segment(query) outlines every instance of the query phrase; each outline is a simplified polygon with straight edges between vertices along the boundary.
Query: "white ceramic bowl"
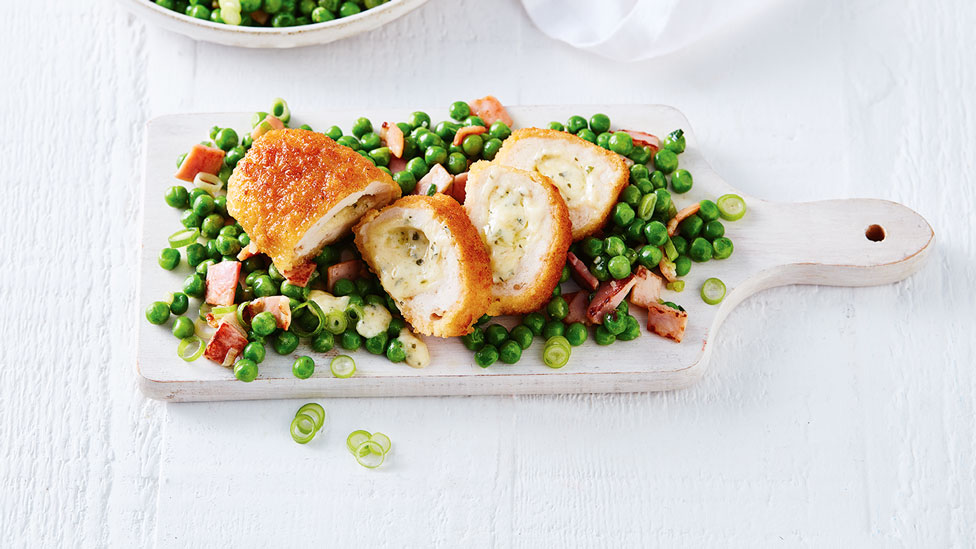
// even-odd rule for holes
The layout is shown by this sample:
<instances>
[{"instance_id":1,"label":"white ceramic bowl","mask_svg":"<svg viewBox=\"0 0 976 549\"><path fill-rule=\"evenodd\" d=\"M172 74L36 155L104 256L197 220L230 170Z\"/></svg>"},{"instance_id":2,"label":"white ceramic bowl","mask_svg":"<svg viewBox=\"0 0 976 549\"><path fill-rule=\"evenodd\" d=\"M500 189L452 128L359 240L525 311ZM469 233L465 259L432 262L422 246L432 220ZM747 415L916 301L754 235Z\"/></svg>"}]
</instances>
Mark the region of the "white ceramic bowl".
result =
<instances>
[{"instance_id":1,"label":"white ceramic bowl","mask_svg":"<svg viewBox=\"0 0 976 549\"><path fill-rule=\"evenodd\" d=\"M323 23L283 28L233 26L192 18L160 6L150 0L122 0L129 10L152 23L194 39L233 46L255 48L288 48L324 44L375 29L400 17L424 4L428 0L394 0L356 15Z\"/></svg>"}]
</instances>

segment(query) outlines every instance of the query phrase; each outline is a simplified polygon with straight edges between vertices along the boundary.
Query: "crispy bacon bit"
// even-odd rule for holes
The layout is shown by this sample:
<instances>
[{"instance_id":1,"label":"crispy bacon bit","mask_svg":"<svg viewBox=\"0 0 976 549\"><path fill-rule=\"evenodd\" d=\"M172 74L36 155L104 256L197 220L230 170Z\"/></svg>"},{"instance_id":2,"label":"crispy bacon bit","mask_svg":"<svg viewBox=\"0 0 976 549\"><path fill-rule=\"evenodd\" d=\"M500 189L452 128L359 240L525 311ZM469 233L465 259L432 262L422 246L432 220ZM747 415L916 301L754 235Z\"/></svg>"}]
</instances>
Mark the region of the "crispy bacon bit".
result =
<instances>
[{"instance_id":1,"label":"crispy bacon bit","mask_svg":"<svg viewBox=\"0 0 976 549\"><path fill-rule=\"evenodd\" d=\"M594 324L602 324L605 315L612 312L627 296L631 289L636 283L636 279L633 274L621 280L613 280L601 283L587 309L587 317L590 322Z\"/></svg>"},{"instance_id":2,"label":"crispy bacon bit","mask_svg":"<svg viewBox=\"0 0 976 549\"><path fill-rule=\"evenodd\" d=\"M453 146L460 146L468 135L479 135L488 131L486 127L475 125L472 126L465 126L460 128L456 133L452 142Z\"/></svg>"},{"instance_id":3,"label":"crispy bacon bit","mask_svg":"<svg viewBox=\"0 0 976 549\"><path fill-rule=\"evenodd\" d=\"M639 266L637 270L634 274L636 282L631 292L629 300L632 304L642 307L648 307L653 303L657 303L662 289L664 285L662 278L643 266Z\"/></svg>"},{"instance_id":4,"label":"crispy bacon bit","mask_svg":"<svg viewBox=\"0 0 976 549\"><path fill-rule=\"evenodd\" d=\"M243 261L258 254L259 252L256 243L252 240L246 247L242 248L237 257L238 261Z\"/></svg>"},{"instance_id":5,"label":"crispy bacon bit","mask_svg":"<svg viewBox=\"0 0 976 549\"><path fill-rule=\"evenodd\" d=\"M395 175L406 168L407 161L401 158L391 157L390 161L388 165L388 169L390 169L391 173Z\"/></svg>"},{"instance_id":6,"label":"crispy bacon bit","mask_svg":"<svg viewBox=\"0 0 976 549\"><path fill-rule=\"evenodd\" d=\"M393 157L398 158L402 157L404 146L404 136L402 131L396 124L388 122L383 122L381 130L381 137L383 138Z\"/></svg>"},{"instance_id":7,"label":"crispy bacon bit","mask_svg":"<svg viewBox=\"0 0 976 549\"><path fill-rule=\"evenodd\" d=\"M316 270L316 263L307 263L291 269L293 270L282 273L289 283L301 287L305 287L308 283Z\"/></svg>"},{"instance_id":8,"label":"crispy bacon bit","mask_svg":"<svg viewBox=\"0 0 976 549\"><path fill-rule=\"evenodd\" d=\"M282 122L276 117L270 114L268 114L252 131L251 136L254 141L269 131L273 129L277 130L284 129L284 123Z\"/></svg>"},{"instance_id":9,"label":"crispy bacon bit","mask_svg":"<svg viewBox=\"0 0 976 549\"><path fill-rule=\"evenodd\" d=\"M659 269L663 277L669 282L673 282L677 279L676 268L675 263L671 261L666 257L662 257L661 261L659 263Z\"/></svg>"},{"instance_id":10,"label":"crispy bacon bit","mask_svg":"<svg viewBox=\"0 0 976 549\"><path fill-rule=\"evenodd\" d=\"M229 356L232 360L242 352L248 341L245 331L237 324L236 315L228 314L221 319L216 331L209 340L205 349L204 356L208 359L223 365Z\"/></svg>"},{"instance_id":11,"label":"crispy bacon bit","mask_svg":"<svg viewBox=\"0 0 976 549\"><path fill-rule=\"evenodd\" d=\"M208 269L206 279L206 289L205 302L212 305L233 305L235 294L237 288L241 267L241 263L237 261L224 261L211 265Z\"/></svg>"},{"instance_id":12,"label":"crispy bacon bit","mask_svg":"<svg viewBox=\"0 0 976 549\"><path fill-rule=\"evenodd\" d=\"M327 271L327 292L333 292L336 281L344 279L354 280L366 276L368 272L362 260L354 259L335 264L329 267Z\"/></svg>"},{"instance_id":13,"label":"crispy bacon bit","mask_svg":"<svg viewBox=\"0 0 976 549\"><path fill-rule=\"evenodd\" d=\"M262 25L266 24L270 16L268 13L262 10L257 10L250 13L251 17L258 23Z\"/></svg>"},{"instance_id":14,"label":"crispy bacon bit","mask_svg":"<svg viewBox=\"0 0 976 549\"><path fill-rule=\"evenodd\" d=\"M648 330L656 334L680 343L682 341L687 322L687 312L674 309L669 306L658 303L653 303L648 306L648 322L647 326Z\"/></svg>"},{"instance_id":15,"label":"crispy bacon bit","mask_svg":"<svg viewBox=\"0 0 976 549\"><path fill-rule=\"evenodd\" d=\"M591 273L583 261L578 258L574 253L569 252L567 256L571 269L571 273L575 281L584 289L595 290L599 285L598 279Z\"/></svg>"},{"instance_id":16,"label":"crispy bacon bit","mask_svg":"<svg viewBox=\"0 0 976 549\"><path fill-rule=\"evenodd\" d=\"M274 317L276 321L276 325L283 330L289 330L292 317L289 298L285 296L269 296L252 300L246 308L246 312L249 319L262 312L270 312Z\"/></svg>"},{"instance_id":17,"label":"crispy bacon bit","mask_svg":"<svg viewBox=\"0 0 976 549\"><path fill-rule=\"evenodd\" d=\"M621 130L631 136L634 146L647 146L652 148L654 153L661 149L660 139L655 135L644 132L632 130Z\"/></svg>"},{"instance_id":18,"label":"crispy bacon bit","mask_svg":"<svg viewBox=\"0 0 976 549\"><path fill-rule=\"evenodd\" d=\"M219 148L196 144L191 149L186 156L176 172L175 177L185 181L192 182L198 173L207 173L213 175L217 175L222 167L225 154L223 150Z\"/></svg>"},{"instance_id":19,"label":"crispy bacon bit","mask_svg":"<svg viewBox=\"0 0 976 549\"><path fill-rule=\"evenodd\" d=\"M432 184L435 188L435 192L446 193L454 181L454 177L440 164L435 164L430 170L417 184L413 194L422 195L427 195Z\"/></svg>"},{"instance_id":20,"label":"crispy bacon bit","mask_svg":"<svg viewBox=\"0 0 976 549\"><path fill-rule=\"evenodd\" d=\"M563 322L569 324L576 322L581 322L585 324L590 323L587 317L588 295L588 291L579 291L562 295L568 305L568 313Z\"/></svg>"},{"instance_id":21,"label":"crispy bacon bit","mask_svg":"<svg viewBox=\"0 0 976 549\"><path fill-rule=\"evenodd\" d=\"M479 117L489 126L496 121L502 121L511 128L513 124L513 120L504 107L494 96L489 95L485 97L469 102L472 114Z\"/></svg>"},{"instance_id":22,"label":"crispy bacon bit","mask_svg":"<svg viewBox=\"0 0 976 549\"><path fill-rule=\"evenodd\" d=\"M674 236L677 230L678 224L685 219L695 214L699 211L700 206L699 202L679 210L675 217L668 221L667 228L669 236Z\"/></svg>"},{"instance_id":23,"label":"crispy bacon bit","mask_svg":"<svg viewBox=\"0 0 976 549\"><path fill-rule=\"evenodd\" d=\"M466 184L468 177L468 172L464 172L454 176L454 180L452 185L451 194L460 204L464 204L466 193Z\"/></svg>"}]
</instances>

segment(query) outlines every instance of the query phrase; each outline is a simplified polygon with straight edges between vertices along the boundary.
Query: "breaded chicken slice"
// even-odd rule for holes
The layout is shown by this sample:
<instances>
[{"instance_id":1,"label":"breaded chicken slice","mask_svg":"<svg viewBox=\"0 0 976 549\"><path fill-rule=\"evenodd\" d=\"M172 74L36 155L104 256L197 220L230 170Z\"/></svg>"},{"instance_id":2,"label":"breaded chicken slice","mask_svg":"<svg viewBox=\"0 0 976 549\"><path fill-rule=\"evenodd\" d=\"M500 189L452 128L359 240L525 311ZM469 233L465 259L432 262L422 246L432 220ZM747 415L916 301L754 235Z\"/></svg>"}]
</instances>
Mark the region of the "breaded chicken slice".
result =
<instances>
[{"instance_id":1,"label":"breaded chicken slice","mask_svg":"<svg viewBox=\"0 0 976 549\"><path fill-rule=\"evenodd\" d=\"M471 332L473 323L487 311L490 301L491 273L487 251L461 205L446 195L436 194L432 196L407 196L381 210L368 212L354 229L355 242L364 259L378 276L383 287L396 302L403 316L418 333L441 337L460 336Z\"/></svg>"},{"instance_id":2,"label":"breaded chicken slice","mask_svg":"<svg viewBox=\"0 0 976 549\"><path fill-rule=\"evenodd\" d=\"M572 225L573 240L579 240L597 231L604 223L629 179L629 170L619 155L569 133L555 130L534 128L524 128L515 131L505 142L493 161L498 163L529 171L536 171L550 178L559 190L567 205Z\"/></svg>"},{"instance_id":3,"label":"breaded chicken slice","mask_svg":"<svg viewBox=\"0 0 976 549\"><path fill-rule=\"evenodd\" d=\"M537 310L548 301L559 279L572 238L572 228L566 204L551 180L537 172L530 172L494 163L481 161L471 165L465 189L466 196L464 206L475 228L488 249L492 271L492 300L487 313L492 316L525 313Z\"/></svg>"},{"instance_id":4,"label":"breaded chicken slice","mask_svg":"<svg viewBox=\"0 0 976 549\"><path fill-rule=\"evenodd\" d=\"M268 255L281 273L287 273L308 263L326 245L339 239L370 209L384 206L399 198L402 191L390 176L351 149L338 144L323 134L299 129L272 130L256 140L243 159L239 161L228 183L227 210L243 228L259 251Z\"/></svg>"}]
</instances>

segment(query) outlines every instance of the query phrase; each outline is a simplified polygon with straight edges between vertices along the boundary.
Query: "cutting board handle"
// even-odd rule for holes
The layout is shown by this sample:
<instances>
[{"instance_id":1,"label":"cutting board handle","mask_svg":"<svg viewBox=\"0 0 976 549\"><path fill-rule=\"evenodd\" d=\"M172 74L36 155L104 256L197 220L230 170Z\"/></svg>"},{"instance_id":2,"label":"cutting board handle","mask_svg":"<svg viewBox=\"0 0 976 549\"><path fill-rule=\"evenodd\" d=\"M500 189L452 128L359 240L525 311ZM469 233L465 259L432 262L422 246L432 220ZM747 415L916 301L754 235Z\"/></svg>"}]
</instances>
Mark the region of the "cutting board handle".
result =
<instances>
[{"instance_id":1,"label":"cutting board handle","mask_svg":"<svg viewBox=\"0 0 976 549\"><path fill-rule=\"evenodd\" d=\"M754 199L746 216L754 215L754 228L740 238L734 238L737 247L756 251L760 269L767 279L767 286L786 284L814 284L844 286L870 286L890 283L904 279L920 268L934 241L934 231L922 216L901 204L877 199L853 199L787 204L758 201Z\"/></svg>"}]
</instances>

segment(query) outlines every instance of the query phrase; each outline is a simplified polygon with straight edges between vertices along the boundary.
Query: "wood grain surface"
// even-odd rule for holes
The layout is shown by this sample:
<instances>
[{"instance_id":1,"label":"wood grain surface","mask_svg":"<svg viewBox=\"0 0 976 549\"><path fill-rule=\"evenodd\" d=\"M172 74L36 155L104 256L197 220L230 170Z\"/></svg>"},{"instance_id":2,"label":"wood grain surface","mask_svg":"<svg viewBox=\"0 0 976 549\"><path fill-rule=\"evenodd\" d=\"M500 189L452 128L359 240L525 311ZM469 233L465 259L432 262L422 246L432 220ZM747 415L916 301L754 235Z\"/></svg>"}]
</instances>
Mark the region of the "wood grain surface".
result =
<instances>
[{"instance_id":1,"label":"wood grain surface","mask_svg":"<svg viewBox=\"0 0 976 549\"><path fill-rule=\"evenodd\" d=\"M141 24L109 0L20 4L0 18L3 121L0 155L6 222L0 234L0 337L0 539L9 547L235 547L304 545L433 547L650 546L687 547L966 547L976 538L976 324L973 317L976 241L971 227L976 133L975 6L971 1L780 2L759 17L668 57L635 64L610 63L546 39L530 25L517 1L433 0L386 28L326 47L252 52L194 42ZM133 367L142 306L137 299L141 150L146 120L166 113L264 110L273 97L286 97L296 112L446 104L490 92L512 104L673 104L693 120L703 154L731 185L778 203L871 196L911 205L940 235L929 261L917 275L894 285L859 289L801 286L772 289L748 299L727 317L702 382L686 390L654 394L322 400L329 414L326 430L304 448L287 437L288 422L303 400L165 405L142 396ZM342 447L346 433L358 428L383 431L393 438L394 451L379 471L361 470Z\"/></svg>"}]
</instances>

